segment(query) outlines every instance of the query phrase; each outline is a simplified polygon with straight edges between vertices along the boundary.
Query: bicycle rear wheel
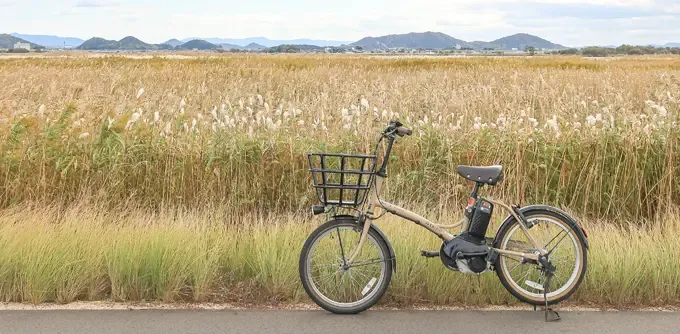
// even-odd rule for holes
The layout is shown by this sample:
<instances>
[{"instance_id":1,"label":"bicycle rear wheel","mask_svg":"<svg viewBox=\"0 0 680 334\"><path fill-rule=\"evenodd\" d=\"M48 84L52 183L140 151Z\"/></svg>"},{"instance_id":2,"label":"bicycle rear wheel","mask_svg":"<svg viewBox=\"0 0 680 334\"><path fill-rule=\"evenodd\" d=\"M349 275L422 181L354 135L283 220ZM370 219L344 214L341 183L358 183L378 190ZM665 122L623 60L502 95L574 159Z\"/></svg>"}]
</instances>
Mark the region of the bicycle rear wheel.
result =
<instances>
[{"instance_id":1,"label":"bicycle rear wheel","mask_svg":"<svg viewBox=\"0 0 680 334\"><path fill-rule=\"evenodd\" d=\"M568 298L576 291L583 280L587 269L587 254L585 242L569 223L564 221L559 215L547 210L535 210L525 213L525 217L532 225L529 231L539 244L549 252L548 258L556 268L546 295L549 304L555 304ZM523 302L535 305L539 305L544 303L543 291L546 278L538 263L521 258L517 256L502 255L496 261L495 268L501 282L510 293ZM500 249L531 254L537 252L521 229L518 221L514 220L509 224L504 226L496 237L494 247Z\"/></svg>"},{"instance_id":2,"label":"bicycle rear wheel","mask_svg":"<svg viewBox=\"0 0 680 334\"><path fill-rule=\"evenodd\" d=\"M352 263L348 263L349 258L359 242L361 235L361 227L353 220L333 220L322 225L313 232L307 240L301 252L299 266L300 279L307 293L313 301L321 307L333 313L350 314L362 312L377 303L387 290L392 274L392 261L387 243L375 229L371 228L360 252Z\"/></svg>"}]
</instances>

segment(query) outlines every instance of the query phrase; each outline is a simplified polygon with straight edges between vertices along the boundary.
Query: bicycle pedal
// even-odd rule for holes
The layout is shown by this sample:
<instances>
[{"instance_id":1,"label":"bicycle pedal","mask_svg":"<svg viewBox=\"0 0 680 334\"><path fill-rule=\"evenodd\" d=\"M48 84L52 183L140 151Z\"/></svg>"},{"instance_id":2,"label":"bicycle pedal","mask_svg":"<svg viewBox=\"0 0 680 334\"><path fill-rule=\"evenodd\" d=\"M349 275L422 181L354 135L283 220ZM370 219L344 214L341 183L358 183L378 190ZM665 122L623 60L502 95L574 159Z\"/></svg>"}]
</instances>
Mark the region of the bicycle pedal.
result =
<instances>
[{"instance_id":1,"label":"bicycle pedal","mask_svg":"<svg viewBox=\"0 0 680 334\"><path fill-rule=\"evenodd\" d=\"M433 251L421 250L421 256L423 256L429 258L439 257L439 251Z\"/></svg>"}]
</instances>

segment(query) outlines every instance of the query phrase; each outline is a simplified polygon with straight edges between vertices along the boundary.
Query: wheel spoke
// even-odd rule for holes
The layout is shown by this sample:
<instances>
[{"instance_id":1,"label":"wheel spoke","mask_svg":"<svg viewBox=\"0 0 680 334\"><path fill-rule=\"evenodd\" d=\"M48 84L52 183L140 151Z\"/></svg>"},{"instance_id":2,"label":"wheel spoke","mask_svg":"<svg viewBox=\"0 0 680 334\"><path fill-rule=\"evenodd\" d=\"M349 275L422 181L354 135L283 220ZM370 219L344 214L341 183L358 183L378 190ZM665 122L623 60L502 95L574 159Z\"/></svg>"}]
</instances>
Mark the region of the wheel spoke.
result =
<instances>
[{"instance_id":1,"label":"wheel spoke","mask_svg":"<svg viewBox=\"0 0 680 334\"><path fill-rule=\"evenodd\" d=\"M508 272L512 272L516 269L522 266L522 265L521 261L517 261L517 264L510 269L509 268Z\"/></svg>"},{"instance_id":2,"label":"wheel spoke","mask_svg":"<svg viewBox=\"0 0 680 334\"><path fill-rule=\"evenodd\" d=\"M552 253L552 251L563 241L565 237L569 235L569 233L565 233L563 237L556 243L550 251L548 251L548 254Z\"/></svg>"},{"instance_id":3,"label":"wheel spoke","mask_svg":"<svg viewBox=\"0 0 680 334\"><path fill-rule=\"evenodd\" d=\"M548 247L552 242L553 241L563 233L567 231L564 230L560 230L560 232L556 235L549 241L545 244L544 248L548 248Z\"/></svg>"},{"instance_id":4,"label":"wheel spoke","mask_svg":"<svg viewBox=\"0 0 680 334\"><path fill-rule=\"evenodd\" d=\"M345 255L342 241L340 233L340 231L339 227L336 229L338 236L339 243L342 256L342 264L345 265L346 263Z\"/></svg>"},{"instance_id":5,"label":"wheel spoke","mask_svg":"<svg viewBox=\"0 0 680 334\"><path fill-rule=\"evenodd\" d=\"M555 272L553 275L554 278L563 278L565 274L566 275L571 274L563 270L563 272ZM570 276L565 277L568 279L569 277ZM560 280L561 283L564 280Z\"/></svg>"},{"instance_id":6,"label":"wheel spoke","mask_svg":"<svg viewBox=\"0 0 680 334\"><path fill-rule=\"evenodd\" d=\"M366 260L358 262L353 262L353 263L349 265L351 269L352 268L360 267L387 261L386 260L379 259Z\"/></svg>"},{"instance_id":7,"label":"wheel spoke","mask_svg":"<svg viewBox=\"0 0 680 334\"><path fill-rule=\"evenodd\" d=\"M521 277L518 283L523 285L527 285L526 284L525 282L531 273L531 270L527 270L525 274Z\"/></svg>"},{"instance_id":8,"label":"wheel spoke","mask_svg":"<svg viewBox=\"0 0 680 334\"><path fill-rule=\"evenodd\" d=\"M318 282L320 283L324 282L328 282L332 280L334 277L338 275L338 273L337 271L325 275L318 278Z\"/></svg>"},{"instance_id":9,"label":"wheel spoke","mask_svg":"<svg viewBox=\"0 0 680 334\"><path fill-rule=\"evenodd\" d=\"M521 260L509 255L502 255L504 258L512 260L516 262L522 263L521 262Z\"/></svg>"},{"instance_id":10,"label":"wheel spoke","mask_svg":"<svg viewBox=\"0 0 680 334\"><path fill-rule=\"evenodd\" d=\"M370 275L367 275L360 271L354 271L354 273L362 276L366 279L368 279L370 282L371 277L368 276Z\"/></svg>"}]
</instances>

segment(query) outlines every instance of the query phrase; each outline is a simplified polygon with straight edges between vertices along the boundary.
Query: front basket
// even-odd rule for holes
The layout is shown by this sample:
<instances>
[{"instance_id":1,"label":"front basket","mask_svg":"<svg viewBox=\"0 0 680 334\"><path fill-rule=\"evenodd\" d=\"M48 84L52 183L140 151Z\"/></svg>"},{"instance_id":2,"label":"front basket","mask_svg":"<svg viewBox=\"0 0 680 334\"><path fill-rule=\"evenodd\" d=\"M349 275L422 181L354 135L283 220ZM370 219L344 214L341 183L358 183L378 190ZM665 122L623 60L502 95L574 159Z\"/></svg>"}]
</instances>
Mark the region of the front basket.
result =
<instances>
[{"instance_id":1,"label":"front basket","mask_svg":"<svg viewBox=\"0 0 680 334\"><path fill-rule=\"evenodd\" d=\"M319 200L324 206L358 206L363 203L369 191L374 175L376 155L343 154L309 153L310 170L312 175L313 185L316 189Z\"/></svg>"}]
</instances>

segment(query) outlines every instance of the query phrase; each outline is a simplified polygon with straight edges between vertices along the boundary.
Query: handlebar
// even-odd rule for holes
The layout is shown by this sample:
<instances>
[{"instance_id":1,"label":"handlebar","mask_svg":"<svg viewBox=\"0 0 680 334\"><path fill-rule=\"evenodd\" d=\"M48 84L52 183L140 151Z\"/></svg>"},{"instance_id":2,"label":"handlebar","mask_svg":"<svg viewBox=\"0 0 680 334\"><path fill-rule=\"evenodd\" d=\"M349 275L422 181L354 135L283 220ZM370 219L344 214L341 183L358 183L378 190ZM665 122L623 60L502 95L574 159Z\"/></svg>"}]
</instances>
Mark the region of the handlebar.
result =
<instances>
[{"instance_id":1,"label":"handlebar","mask_svg":"<svg viewBox=\"0 0 680 334\"><path fill-rule=\"evenodd\" d=\"M408 128L404 127L402 123L396 120L392 120L384 131L381 138L376 146L376 154L378 149L378 145L383 138L388 138L388 143L386 151L380 168L377 172L377 176L385 177L387 176L386 171L389 158L392 148L392 147L397 135L400 137L412 135L412 130Z\"/></svg>"},{"instance_id":2,"label":"handlebar","mask_svg":"<svg viewBox=\"0 0 680 334\"><path fill-rule=\"evenodd\" d=\"M404 127L398 127L396 130L397 134L402 137L406 135L407 136L411 136L412 134L412 130L408 128Z\"/></svg>"},{"instance_id":3,"label":"handlebar","mask_svg":"<svg viewBox=\"0 0 680 334\"><path fill-rule=\"evenodd\" d=\"M401 137L405 136L409 136L412 135L412 130L408 128L404 127L402 123L396 120L391 120L388 126L384 131L384 134L390 134L395 133Z\"/></svg>"}]
</instances>

